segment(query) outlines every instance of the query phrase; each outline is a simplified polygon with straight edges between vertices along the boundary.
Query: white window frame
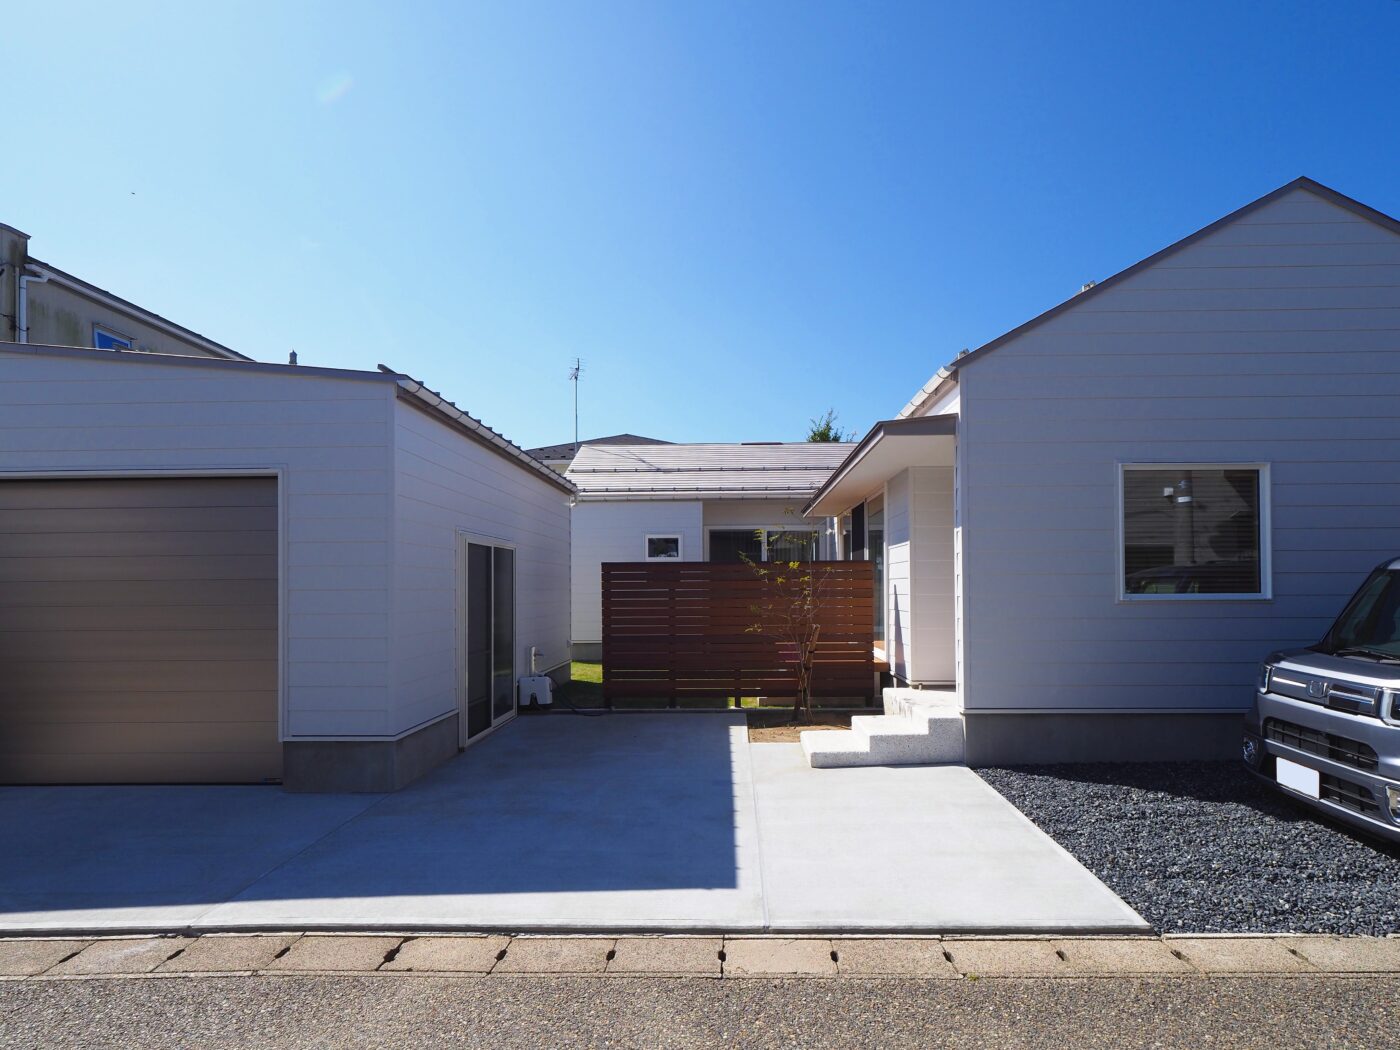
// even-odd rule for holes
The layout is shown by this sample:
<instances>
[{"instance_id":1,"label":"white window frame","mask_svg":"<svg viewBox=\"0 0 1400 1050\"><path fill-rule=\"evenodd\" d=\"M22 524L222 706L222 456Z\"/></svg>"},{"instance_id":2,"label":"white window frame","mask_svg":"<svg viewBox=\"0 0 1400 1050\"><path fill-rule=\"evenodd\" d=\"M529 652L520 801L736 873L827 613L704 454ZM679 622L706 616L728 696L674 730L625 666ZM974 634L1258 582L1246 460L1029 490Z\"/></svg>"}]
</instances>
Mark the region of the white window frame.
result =
<instances>
[{"instance_id":1,"label":"white window frame","mask_svg":"<svg viewBox=\"0 0 1400 1050\"><path fill-rule=\"evenodd\" d=\"M1116 550L1115 554L1117 599L1119 603L1158 602L1263 602L1272 600L1272 549L1270 464L1265 462L1135 462L1119 462L1116 466ZM1129 470L1255 470L1258 474L1259 498L1259 549L1260 591L1234 594L1194 593L1127 594L1126 587L1125 475Z\"/></svg>"},{"instance_id":2,"label":"white window frame","mask_svg":"<svg viewBox=\"0 0 1400 1050\"><path fill-rule=\"evenodd\" d=\"M137 350L136 340L120 333L100 323L94 323L92 327L93 335L93 346L97 349L122 349L133 351ZM98 334L104 335L123 345L119 347L98 347Z\"/></svg>"},{"instance_id":3,"label":"white window frame","mask_svg":"<svg viewBox=\"0 0 1400 1050\"><path fill-rule=\"evenodd\" d=\"M650 562L672 562L684 560L684 538L682 534L676 533L663 533L659 534L646 534L644 542L644 560ZM652 539L676 540L677 553L675 557L654 557L650 555L650 543Z\"/></svg>"},{"instance_id":4,"label":"white window frame","mask_svg":"<svg viewBox=\"0 0 1400 1050\"><path fill-rule=\"evenodd\" d=\"M715 531L729 531L762 532L762 564L767 564L769 551L768 536L769 532L812 532L816 538L818 560L820 560L822 537L822 528L816 524L809 525L805 524L796 527L779 524L741 524L729 525L718 524L705 526L705 560L709 560L709 537Z\"/></svg>"}]
</instances>

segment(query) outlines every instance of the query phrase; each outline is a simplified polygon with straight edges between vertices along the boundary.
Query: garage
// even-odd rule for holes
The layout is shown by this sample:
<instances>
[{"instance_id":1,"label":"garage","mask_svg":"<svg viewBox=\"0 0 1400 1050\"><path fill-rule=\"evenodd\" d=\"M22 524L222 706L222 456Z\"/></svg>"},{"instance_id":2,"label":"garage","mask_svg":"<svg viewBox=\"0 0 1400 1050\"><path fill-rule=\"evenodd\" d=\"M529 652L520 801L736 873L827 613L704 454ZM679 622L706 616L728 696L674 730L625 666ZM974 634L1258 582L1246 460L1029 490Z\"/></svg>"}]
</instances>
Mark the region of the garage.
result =
<instances>
[{"instance_id":1,"label":"garage","mask_svg":"<svg viewBox=\"0 0 1400 1050\"><path fill-rule=\"evenodd\" d=\"M403 374L0 342L0 783L262 783L275 780L288 792L383 792L396 790L444 762L515 714L513 679L529 670L563 679L569 673L570 482L417 380ZM490 585L489 666L471 664L477 638L464 612L470 591ZM491 549L491 575L472 570L473 546Z\"/></svg>"},{"instance_id":2,"label":"garage","mask_svg":"<svg viewBox=\"0 0 1400 1050\"><path fill-rule=\"evenodd\" d=\"M0 744L0 783L256 783L280 780L282 769L278 706L278 489L275 477L97 477L0 480Z\"/></svg>"}]
</instances>

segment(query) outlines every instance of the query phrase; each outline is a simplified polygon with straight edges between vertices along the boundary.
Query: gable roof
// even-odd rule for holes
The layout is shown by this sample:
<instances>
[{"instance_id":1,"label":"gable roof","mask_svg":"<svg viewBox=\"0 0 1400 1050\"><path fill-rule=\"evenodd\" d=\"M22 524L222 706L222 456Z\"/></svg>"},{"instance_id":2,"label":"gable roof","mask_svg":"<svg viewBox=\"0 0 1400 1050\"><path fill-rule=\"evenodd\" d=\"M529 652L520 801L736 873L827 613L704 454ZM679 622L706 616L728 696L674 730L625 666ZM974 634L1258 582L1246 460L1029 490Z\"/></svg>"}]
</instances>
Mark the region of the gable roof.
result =
<instances>
[{"instance_id":1,"label":"gable roof","mask_svg":"<svg viewBox=\"0 0 1400 1050\"><path fill-rule=\"evenodd\" d=\"M580 500L755 499L808 499L854 448L850 443L793 442L746 443L653 444L649 445L584 445L565 476L577 486Z\"/></svg>"},{"instance_id":2,"label":"gable roof","mask_svg":"<svg viewBox=\"0 0 1400 1050\"><path fill-rule=\"evenodd\" d=\"M577 455L578 450L585 445L604 445L619 444L634 445L671 444L672 442L626 433L574 442L569 442L527 449L528 453L538 459L547 460L570 459Z\"/></svg>"},{"instance_id":3,"label":"gable roof","mask_svg":"<svg viewBox=\"0 0 1400 1050\"><path fill-rule=\"evenodd\" d=\"M117 309L135 315L136 319L199 346L222 359L248 361L253 359L165 317L40 260L29 257L25 266L36 269L81 295L113 305Z\"/></svg>"},{"instance_id":4,"label":"gable roof","mask_svg":"<svg viewBox=\"0 0 1400 1050\"><path fill-rule=\"evenodd\" d=\"M1307 177L1299 177L1165 247L1157 252L1098 282L1005 333L970 351L966 351L938 371L900 412L898 417L903 418L915 413L939 387L954 376L957 370L1060 314L1091 299L1128 278L1284 196L1298 190L1303 190L1400 236L1400 220L1377 210Z\"/></svg>"}]
</instances>

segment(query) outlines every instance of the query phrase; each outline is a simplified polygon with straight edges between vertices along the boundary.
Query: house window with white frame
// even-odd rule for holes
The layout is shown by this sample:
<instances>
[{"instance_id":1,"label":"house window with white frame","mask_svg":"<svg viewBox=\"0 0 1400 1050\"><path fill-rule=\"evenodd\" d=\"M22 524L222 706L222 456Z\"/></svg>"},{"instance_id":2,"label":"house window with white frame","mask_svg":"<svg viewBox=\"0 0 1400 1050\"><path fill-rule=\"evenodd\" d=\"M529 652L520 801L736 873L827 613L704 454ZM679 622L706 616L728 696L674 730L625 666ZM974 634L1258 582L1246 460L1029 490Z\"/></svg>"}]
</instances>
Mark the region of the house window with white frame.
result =
<instances>
[{"instance_id":1,"label":"house window with white frame","mask_svg":"<svg viewBox=\"0 0 1400 1050\"><path fill-rule=\"evenodd\" d=\"M714 528L709 530L709 558L710 562L733 563L745 561L762 562L814 561L818 554L819 535L816 530L808 528L797 529L751 527L747 528Z\"/></svg>"},{"instance_id":2,"label":"house window with white frame","mask_svg":"<svg viewBox=\"0 0 1400 1050\"><path fill-rule=\"evenodd\" d=\"M682 536L667 533L666 535L647 535L646 540L646 560L680 560L682 556Z\"/></svg>"},{"instance_id":3,"label":"house window with white frame","mask_svg":"<svg viewBox=\"0 0 1400 1050\"><path fill-rule=\"evenodd\" d=\"M1264 465L1186 465L1124 465L1120 477L1121 506L1120 595L1126 600L1161 598L1257 599L1270 597L1268 528L1267 469Z\"/></svg>"}]
</instances>

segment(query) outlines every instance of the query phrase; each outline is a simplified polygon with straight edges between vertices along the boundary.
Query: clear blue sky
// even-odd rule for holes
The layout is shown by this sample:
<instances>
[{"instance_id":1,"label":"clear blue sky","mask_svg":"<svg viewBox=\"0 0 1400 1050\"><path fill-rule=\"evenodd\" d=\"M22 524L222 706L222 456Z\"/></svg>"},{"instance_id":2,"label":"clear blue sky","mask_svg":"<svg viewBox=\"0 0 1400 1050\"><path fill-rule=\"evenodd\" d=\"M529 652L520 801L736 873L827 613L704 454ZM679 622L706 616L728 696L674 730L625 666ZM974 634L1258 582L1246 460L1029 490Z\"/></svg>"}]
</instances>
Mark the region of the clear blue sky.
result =
<instances>
[{"instance_id":1,"label":"clear blue sky","mask_svg":"<svg viewBox=\"0 0 1400 1050\"><path fill-rule=\"evenodd\" d=\"M383 362L416 375L525 446L572 438L569 362L584 358L583 436L629 431L676 440L801 439L809 418L830 406L854 430L893 414L939 365L1238 206L1303 173L1394 215L1400 206L1400 2L881 4L607 2L397 3L71 3L53 0L6 10L6 162L0 170L0 219L33 234L33 253L257 358L360 368Z\"/></svg>"}]
</instances>

